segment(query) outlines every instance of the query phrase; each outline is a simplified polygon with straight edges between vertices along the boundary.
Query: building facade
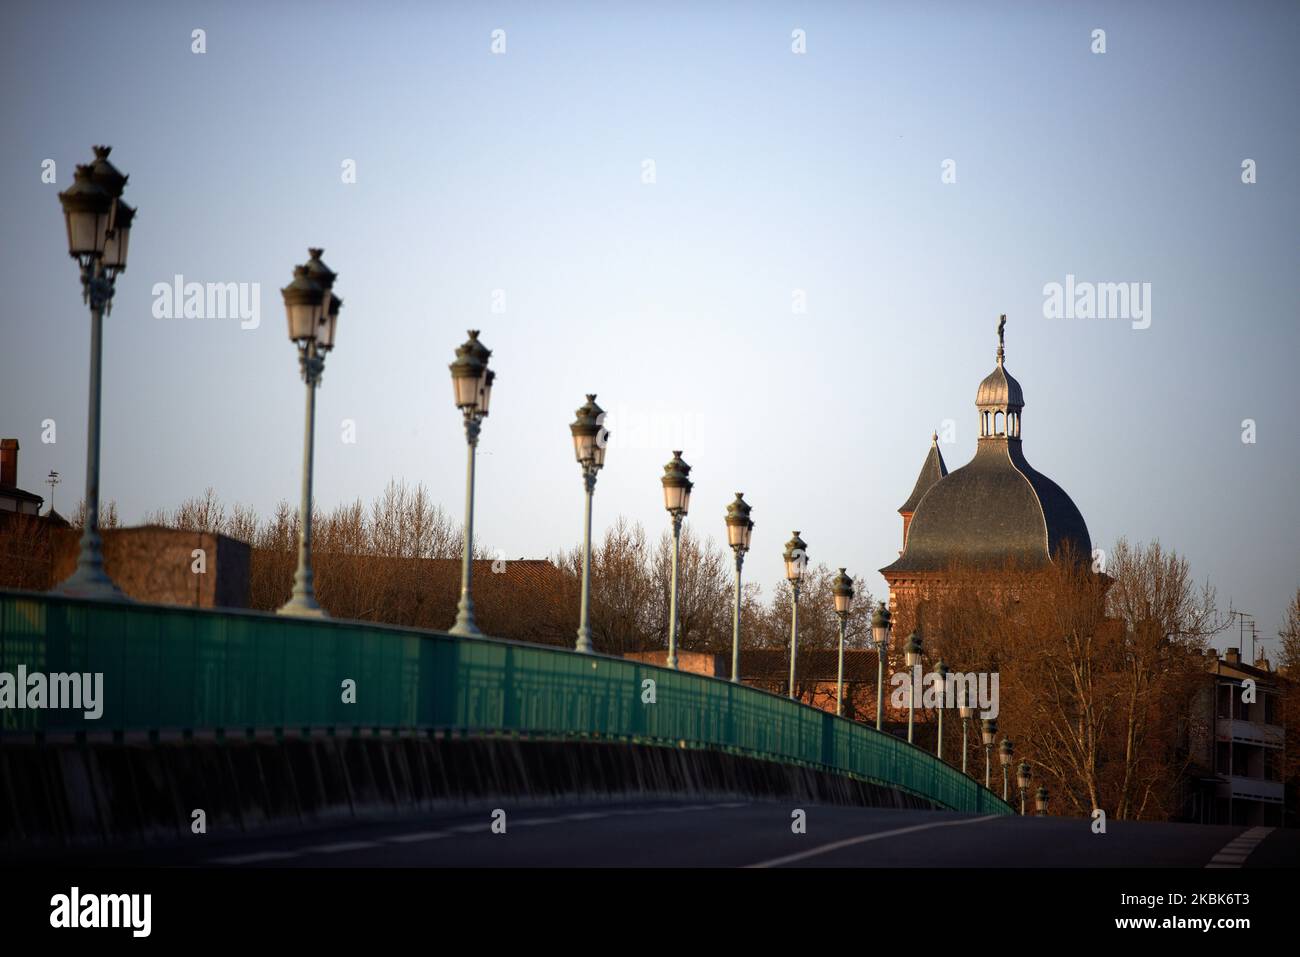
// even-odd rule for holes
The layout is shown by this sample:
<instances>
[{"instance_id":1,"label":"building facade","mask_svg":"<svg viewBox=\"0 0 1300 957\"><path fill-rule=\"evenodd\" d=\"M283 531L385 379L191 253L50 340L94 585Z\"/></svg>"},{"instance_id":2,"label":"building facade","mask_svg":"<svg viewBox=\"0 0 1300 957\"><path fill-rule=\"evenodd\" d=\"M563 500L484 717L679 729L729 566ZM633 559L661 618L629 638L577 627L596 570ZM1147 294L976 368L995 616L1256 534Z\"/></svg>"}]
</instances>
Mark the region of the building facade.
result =
<instances>
[{"instance_id":1,"label":"building facade","mask_svg":"<svg viewBox=\"0 0 1300 957\"><path fill-rule=\"evenodd\" d=\"M1188 733L1189 768L1184 818L1202 824L1230 824L1242 826L1282 826L1285 800L1284 765L1286 740L1283 718L1283 683L1265 658L1252 665L1242 662L1238 647L1229 647L1221 658L1213 648L1207 652L1207 679L1195 698Z\"/></svg>"}]
</instances>

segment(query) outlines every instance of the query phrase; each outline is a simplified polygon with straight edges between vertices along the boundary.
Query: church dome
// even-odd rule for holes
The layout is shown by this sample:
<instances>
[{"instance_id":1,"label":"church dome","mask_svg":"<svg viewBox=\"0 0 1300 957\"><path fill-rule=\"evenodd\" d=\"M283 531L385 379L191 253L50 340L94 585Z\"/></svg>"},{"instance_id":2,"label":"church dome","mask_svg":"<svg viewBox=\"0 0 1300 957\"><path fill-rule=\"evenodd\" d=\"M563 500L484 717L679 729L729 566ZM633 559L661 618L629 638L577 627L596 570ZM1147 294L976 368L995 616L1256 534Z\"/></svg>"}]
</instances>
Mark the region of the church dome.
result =
<instances>
[{"instance_id":1,"label":"church dome","mask_svg":"<svg viewBox=\"0 0 1300 957\"><path fill-rule=\"evenodd\" d=\"M1009 561L1030 567L1048 563L1068 540L1079 557L1091 557L1091 543L1085 520L1069 496L1054 482L1034 469L1024 458L1018 441L1004 438L982 440L972 461L936 482L921 499L911 521L902 556L881 572L945 571L954 561L981 566L1001 565Z\"/></svg>"},{"instance_id":2,"label":"church dome","mask_svg":"<svg viewBox=\"0 0 1300 957\"><path fill-rule=\"evenodd\" d=\"M929 460L905 509L913 510L909 522L905 514L905 546L898 560L880 571L886 575L920 572L942 572L956 561L986 567L1010 562L1029 567L1050 563L1068 541L1079 560L1090 559L1092 548L1087 526L1078 508L1060 486L1033 468L1023 456L1021 437L1023 393L1018 382L1004 369L1004 315L998 325L999 341L995 370L980 383L976 401L980 422L976 454L968 464L948 474L937 475Z\"/></svg>"}]
</instances>

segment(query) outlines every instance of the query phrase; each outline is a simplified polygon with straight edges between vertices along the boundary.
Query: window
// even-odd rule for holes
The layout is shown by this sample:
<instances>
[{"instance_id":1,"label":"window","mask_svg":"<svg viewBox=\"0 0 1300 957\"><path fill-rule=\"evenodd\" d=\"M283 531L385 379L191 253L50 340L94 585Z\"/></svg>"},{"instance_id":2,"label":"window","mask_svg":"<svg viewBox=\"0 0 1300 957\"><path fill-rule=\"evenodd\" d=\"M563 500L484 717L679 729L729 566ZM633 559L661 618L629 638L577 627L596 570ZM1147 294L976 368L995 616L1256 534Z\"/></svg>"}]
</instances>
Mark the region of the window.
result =
<instances>
[{"instance_id":1,"label":"window","mask_svg":"<svg viewBox=\"0 0 1300 957\"><path fill-rule=\"evenodd\" d=\"M1226 719L1230 717L1230 713L1232 697L1232 685L1228 684L1219 684L1217 688L1217 704L1216 715L1221 719Z\"/></svg>"},{"instance_id":2,"label":"window","mask_svg":"<svg viewBox=\"0 0 1300 957\"><path fill-rule=\"evenodd\" d=\"M1244 777L1250 775L1249 768L1249 748L1239 743L1232 748L1232 775Z\"/></svg>"},{"instance_id":3,"label":"window","mask_svg":"<svg viewBox=\"0 0 1300 957\"><path fill-rule=\"evenodd\" d=\"M1282 781L1282 755L1280 750L1274 750L1270 749L1265 751L1264 758L1264 779L1270 781Z\"/></svg>"}]
</instances>

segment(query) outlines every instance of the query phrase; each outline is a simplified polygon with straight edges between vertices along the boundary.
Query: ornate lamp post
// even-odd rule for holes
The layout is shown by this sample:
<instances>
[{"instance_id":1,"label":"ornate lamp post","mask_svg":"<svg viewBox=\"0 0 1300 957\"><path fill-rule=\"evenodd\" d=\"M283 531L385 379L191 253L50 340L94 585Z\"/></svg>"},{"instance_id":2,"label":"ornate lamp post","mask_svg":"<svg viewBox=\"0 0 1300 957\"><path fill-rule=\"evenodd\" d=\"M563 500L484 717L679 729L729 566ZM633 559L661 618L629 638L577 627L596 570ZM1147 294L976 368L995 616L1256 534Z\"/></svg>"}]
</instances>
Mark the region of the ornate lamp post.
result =
<instances>
[{"instance_id":1,"label":"ornate lamp post","mask_svg":"<svg viewBox=\"0 0 1300 957\"><path fill-rule=\"evenodd\" d=\"M576 418L570 427L577 460L581 466L586 494L584 533L584 548L580 619L575 649L583 654L594 652L589 623L592 501L598 471L603 467L607 440L610 434L603 426L604 412L595 402L596 394L588 394L586 403L576 411Z\"/></svg>"},{"instance_id":2,"label":"ornate lamp post","mask_svg":"<svg viewBox=\"0 0 1300 957\"><path fill-rule=\"evenodd\" d=\"M1049 799L1049 794L1048 789L1044 786L1040 786L1037 791L1036 796L1036 806L1037 816L1047 816Z\"/></svg>"},{"instance_id":3,"label":"ornate lamp post","mask_svg":"<svg viewBox=\"0 0 1300 957\"><path fill-rule=\"evenodd\" d=\"M1009 776L1010 766L1013 760L1014 754L1014 746L1012 741L1008 738L1004 738L999 749L999 758L1003 773L1004 783L1002 795L1002 800L1007 801L1009 797Z\"/></svg>"},{"instance_id":4,"label":"ornate lamp post","mask_svg":"<svg viewBox=\"0 0 1300 957\"><path fill-rule=\"evenodd\" d=\"M914 630L905 647L905 659L908 670L909 704L908 733L907 739L909 744L914 742L914 725L915 669L921 665L922 657L922 640L919 632Z\"/></svg>"},{"instance_id":5,"label":"ornate lamp post","mask_svg":"<svg viewBox=\"0 0 1300 957\"><path fill-rule=\"evenodd\" d=\"M740 682L739 665L742 590L741 583L741 575L744 558L750 547L752 531L754 524L749 517L752 508L743 499L743 494L737 491L735 500L727 506L726 523L729 544L735 555L735 588L733 618L733 639L731 681Z\"/></svg>"},{"instance_id":6,"label":"ornate lamp post","mask_svg":"<svg viewBox=\"0 0 1300 957\"><path fill-rule=\"evenodd\" d=\"M664 467L664 474L661 480L666 508L672 518L673 546L671 572L669 638L667 667L677 669L678 611L678 589L680 538L682 523L688 511L689 499L693 484L689 479L690 467L681 457L681 450L674 450L672 459Z\"/></svg>"},{"instance_id":7,"label":"ornate lamp post","mask_svg":"<svg viewBox=\"0 0 1300 957\"><path fill-rule=\"evenodd\" d=\"M1025 813L1026 792L1030 786L1032 778L1032 771L1031 767L1027 761L1021 761L1017 768L1017 785L1020 796L1020 812L1023 817Z\"/></svg>"},{"instance_id":8,"label":"ornate lamp post","mask_svg":"<svg viewBox=\"0 0 1300 957\"><path fill-rule=\"evenodd\" d=\"M456 619L450 630L452 634L471 636L482 635L475 623L472 596L472 551L476 449L483 419L488 415L491 391L495 373L487 368L491 352L478 340L479 330L468 330L468 340L456 349L456 360L450 364L455 404L462 411L467 444L466 515L462 567L461 595Z\"/></svg>"},{"instance_id":9,"label":"ornate lamp post","mask_svg":"<svg viewBox=\"0 0 1300 957\"><path fill-rule=\"evenodd\" d=\"M991 751L996 738L997 728L996 719L983 719L981 729L982 741L985 752L985 780L984 785L986 789L991 789L990 769L991 765Z\"/></svg>"},{"instance_id":10,"label":"ornate lamp post","mask_svg":"<svg viewBox=\"0 0 1300 957\"><path fill-rule=\"evenodd\" d=\"M315 395L323 373L326 355L333 347L338 314L342 301L331 293L336 276L321 260L322 248L309 248L309 263L295 267L293 281L281 290L286 309L289 337L298 346L300 371L307 388L300 518L300 536L298 562L291 599L277 610L279 614L303 617L325 617L326 613L315 598L311 551L312 533L312 481L314 446Z\"/></svg>"},{"instance_id":11,"label":"ornate lamp post","mask_svg":"<svg viewBox=\"0 0 1300 957\"><path fill-rule=\"evenodd\" d=\"M889 650L891 635L891 615L885 603L881 600L872 616L872 634L878 657L877 699L876 714L876 730L882 731L884 662Z\"/></svg>"},{"instance_id":12,"label":"ornate lamp post","mask_svg":"<svg viewBox=\"0 0 1300 957\"><path fill-rule=\"evenodd\" d=\"M844 650L847 622L854 594L852 579L846 575L846 569L841 567L832 585L836 613L839 620L839 640L837 690L837 715L843 715L843 691Z\"/></svg>"},{"instance_id":13,"label":"ornate lamp post","mask_svg":"<svg viewBox=\"0 0 1300 957\"><path fill-rule=\"evenodd\" d=\"M120 199L128 178L107 161L112 147L94 146L95 160L90 164L76 166L73 184L58 196L64 214L70 255L79 263L84 302L90 306L91 324L85 506L85 519L76 571L57 588L62 594L104 600L128 600L104 571L99 523L102 339L103 315L110 313L117 275L125 271L132 219L136 211Z\"/></svg>"},{"instance_id":14,"label":"ornate lamp post","mask_svg":"<svg viewBox=\"0 0 1300 957\"><path fill-rule=\"evenodd\" d=\"M940 688L940 697L938 709L937 741L936 754L939 759L943 760L943 719L946 700L946 677L950 669L941 659L934 668L934 672L938 677Z\"/></svg>"},{"instance_id":15,"label":"ornate lamp post","mask_svg":"<svg viewBox=\"0 0 1300 957\"><path fill-rule=\"evenodd\" d=\"M787 544L783 555L787 580L791 583L792 593L792 616L791 649L789 684L789 696L792 700L796 698L796 672L798 629L798 605L801 581L807 561L806 552L806 544L800 537L800 532L795 530L792 538Z\"/></svg>"},{"instance_id":16,"label":"ornate lamp post","mask_svg":"<svg viewBox=\"0 0 1300 957\"><path fill-rule=\"evenodd\" d=\"M963 682L960 693L958 709L962 727L962 773L967 775L968 757L968 723L974 712L974 706L968 699L966 686Z\"/></svg>"}]
</instances>

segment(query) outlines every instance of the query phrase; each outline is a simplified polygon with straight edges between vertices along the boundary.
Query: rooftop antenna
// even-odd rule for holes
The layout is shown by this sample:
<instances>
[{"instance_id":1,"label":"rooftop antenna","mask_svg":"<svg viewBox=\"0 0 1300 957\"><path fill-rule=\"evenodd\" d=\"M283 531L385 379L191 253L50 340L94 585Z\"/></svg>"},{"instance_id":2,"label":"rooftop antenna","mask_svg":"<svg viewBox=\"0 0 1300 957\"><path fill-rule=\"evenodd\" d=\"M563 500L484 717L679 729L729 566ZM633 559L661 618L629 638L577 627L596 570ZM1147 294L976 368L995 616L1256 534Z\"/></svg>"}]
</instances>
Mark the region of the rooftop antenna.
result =
<instances>
[{"instance_id":1,"label":"rooftop antenna","mask_svg":"<svg viewBox=\"0 0 1300 957\"><path fill-rule=\"evenodd\" d=\"M50 500L50 506L49 515L54 514L54 494L55 486L61 482L60 473L52 469L49 473L45 483L49 485L51 489Z\"/></svg>"},{"instance_id":2,"label":"rooftop antenna","mask_svg":"<svg viewBox=\"0 0 1300 957\"><path fill-rule=\"evenodd\" d=\"M1229 615L1238 617L1239 621L1239 648L1244 648L1244 626L1245 620L1249 618L1252 624L1252 639L1250 660L1249 663L1253 666L1255 662L1255 644L1256 626L1255 617L1251 614L1239 611L1232 611Z\"/></svg>"}]
</instances>

